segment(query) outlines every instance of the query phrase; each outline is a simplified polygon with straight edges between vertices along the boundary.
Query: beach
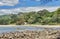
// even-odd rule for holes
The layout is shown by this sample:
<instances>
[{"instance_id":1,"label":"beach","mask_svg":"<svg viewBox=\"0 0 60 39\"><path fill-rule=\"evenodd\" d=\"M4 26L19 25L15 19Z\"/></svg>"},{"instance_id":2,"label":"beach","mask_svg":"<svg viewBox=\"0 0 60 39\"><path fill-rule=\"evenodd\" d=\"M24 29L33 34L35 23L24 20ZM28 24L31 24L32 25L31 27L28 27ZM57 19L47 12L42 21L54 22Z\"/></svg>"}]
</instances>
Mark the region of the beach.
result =
<instances>
[{"instance_id":1,"label":"beach","mask_svg":"<svg viewBox=\"0 0 60 39\"><path fill-rule=\"evenodd\" d=\"M60 26L58 25L0 25L0 39L60 39Z\"/></svg>"},{"instance_id":2,"label":"beach","mask_svg":"<svg viewBox=\"0 0 60 39\"><path fill-rule=\"evenodd\" d=\"M8 32L0 34L0 39L60 39L60 30L49 30L37 31L32 31L26 30L28 31L21 31L23 32L18 31L12 32L6 33Z\"/></svg>"},{"instance_id":3,"label":"beach","mask_svg":"<svg viewBox=\"0 0 60 39\"><path fill-rule=\"evenodd\" d=\"M20 26L24 26L31 27L29 26L34 27L42 27L51 28L56 27L60 27L60 25L0 25L0 27L15 27Z\"/></svg>"}]
</instances>

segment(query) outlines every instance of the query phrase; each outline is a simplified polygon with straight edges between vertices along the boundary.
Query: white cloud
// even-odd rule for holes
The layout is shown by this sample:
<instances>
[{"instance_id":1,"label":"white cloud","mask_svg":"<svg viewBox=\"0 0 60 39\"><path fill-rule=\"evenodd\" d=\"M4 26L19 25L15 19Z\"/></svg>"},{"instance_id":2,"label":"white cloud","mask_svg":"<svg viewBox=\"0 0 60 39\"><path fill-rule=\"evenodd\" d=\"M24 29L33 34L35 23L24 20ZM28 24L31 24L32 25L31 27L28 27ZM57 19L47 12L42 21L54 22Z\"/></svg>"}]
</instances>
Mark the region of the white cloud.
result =
<instances>
[{"instance_id":1,"label":"white cloud","mask_svg":"<svg viewBox=\"0 0 60 39\"><path fill-rule=\"evenodd\" d=\"M19 0L0 0L0 6L5 6L3 5L9 6L13 6L19 3Z\"/></svg>"},{"instance_id":2,"label":"white cloud","mask_svg":"<svg viewBox=\"0 0 60 39\"><path fill-rule=\"evenodd\" d=\"M25 12L36 11L36 12L40 10L46 9L51 12L52 11L54 11L58 8L60 7L21 7L21 8L9 9L0 9L0 15L3 14L13 14L11 13L16 14L19 12Z\"/></svg>"}]
</instances>

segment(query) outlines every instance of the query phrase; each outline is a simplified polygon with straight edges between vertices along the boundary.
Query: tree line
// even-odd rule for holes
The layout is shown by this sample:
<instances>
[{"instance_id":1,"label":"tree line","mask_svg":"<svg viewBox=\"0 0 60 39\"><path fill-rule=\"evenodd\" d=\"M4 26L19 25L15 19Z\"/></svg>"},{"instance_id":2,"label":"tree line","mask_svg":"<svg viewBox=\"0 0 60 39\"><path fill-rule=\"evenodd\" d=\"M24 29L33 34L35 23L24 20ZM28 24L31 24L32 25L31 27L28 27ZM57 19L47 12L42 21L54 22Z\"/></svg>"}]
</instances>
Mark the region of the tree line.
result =
<instances>
[{"instance_id":1,"label":"tree line","mask_svg":"<svg viewBox=\"0 0 60 39\"><path fill-rule=\"evenodd\" d=\"M12 14L4 15L0 15L0 25L12 25L10 24L17 25L25 25L30 24L43 25L56 25L60 24L60 8L59 8L56 10L51 12L45 9L41 10L37 12L33 11L29 12L20 12L17 14Z\"/></svg>"}]
</instances>

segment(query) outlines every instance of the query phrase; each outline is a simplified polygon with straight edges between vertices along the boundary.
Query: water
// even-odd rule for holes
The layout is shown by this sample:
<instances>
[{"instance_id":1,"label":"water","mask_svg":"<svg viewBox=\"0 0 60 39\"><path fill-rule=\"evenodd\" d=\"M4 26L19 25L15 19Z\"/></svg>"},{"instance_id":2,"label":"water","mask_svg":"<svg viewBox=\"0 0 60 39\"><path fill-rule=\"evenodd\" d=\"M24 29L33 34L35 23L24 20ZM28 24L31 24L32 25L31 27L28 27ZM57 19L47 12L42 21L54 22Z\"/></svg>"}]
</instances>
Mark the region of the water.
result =
<instances>
[{"instance_id":1,"label":"water","mask_svg":"<svg viewBox=\"0 0 60 39\"><path fill-rule=\"evenodd\" d=\"M42 27L37 27L25 26L17 26L15 27L0 27L0 33L6 32L10 32L13 31L11 32L15 31L19 31L30 30L44 30L46 28ZM53 28L53 29L60 30L60 27L55 27L57 28Z\"/></svg>"}]
</instances>

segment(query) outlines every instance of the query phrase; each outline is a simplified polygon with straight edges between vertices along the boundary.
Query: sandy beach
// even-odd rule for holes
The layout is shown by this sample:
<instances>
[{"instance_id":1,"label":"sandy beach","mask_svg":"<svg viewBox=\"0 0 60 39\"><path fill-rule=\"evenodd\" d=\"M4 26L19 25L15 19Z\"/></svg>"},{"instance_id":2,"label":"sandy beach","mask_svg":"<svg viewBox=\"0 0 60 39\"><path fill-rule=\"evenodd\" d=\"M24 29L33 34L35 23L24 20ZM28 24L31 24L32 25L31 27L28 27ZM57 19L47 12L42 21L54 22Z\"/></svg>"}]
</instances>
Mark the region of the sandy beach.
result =
<instances>
[{"instance_id":1,"label":"sandy beach","mask_svg":"<svg viewBox=\"0 0 60 39\"><path fill-rule=\"evenodd\" d=\"M60 25L0 25L0 27L11 27L22 26L26 26L37 27L42 27L51 28L56 27L60 27Z\"/></svg>"}]
</instances>

